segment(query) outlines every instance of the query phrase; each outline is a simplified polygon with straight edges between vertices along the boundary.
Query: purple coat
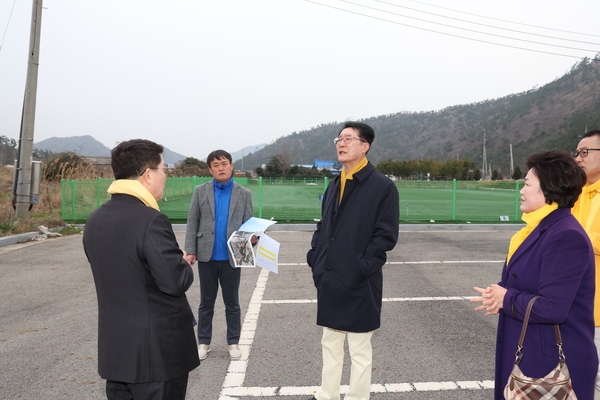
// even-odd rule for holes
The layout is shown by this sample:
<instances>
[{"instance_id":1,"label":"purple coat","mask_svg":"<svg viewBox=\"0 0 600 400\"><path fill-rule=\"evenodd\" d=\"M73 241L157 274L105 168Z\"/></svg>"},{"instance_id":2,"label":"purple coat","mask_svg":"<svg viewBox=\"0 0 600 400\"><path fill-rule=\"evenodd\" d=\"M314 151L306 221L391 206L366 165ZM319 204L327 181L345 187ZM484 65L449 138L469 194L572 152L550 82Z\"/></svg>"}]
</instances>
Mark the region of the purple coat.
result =
<instances>
[{"instance_id":1,"label":"purple coat","mask_svg":"<svg viewBox=\"0 0 600 400\"><path fill-rule=\"evenodd\" d=\"M533 296L540 295L532 310L523 349L523 358L519 366L524 374L531 377L544 377L558 364L558 354L553 324L559 324L563 341L563 346L575 393L580 400L592 400L594 396L594 385L598 364L598 360L594 340L593 306L595 287L595 269L593 252L587 234L572 215L569 208L561 208L548 215L531 233L516 251L503 270L500 285L508 289L499 318L496 353L495 399L504 399L503 392L514 363L517 345L527 304Z\"/></svg>"}]
</instances>

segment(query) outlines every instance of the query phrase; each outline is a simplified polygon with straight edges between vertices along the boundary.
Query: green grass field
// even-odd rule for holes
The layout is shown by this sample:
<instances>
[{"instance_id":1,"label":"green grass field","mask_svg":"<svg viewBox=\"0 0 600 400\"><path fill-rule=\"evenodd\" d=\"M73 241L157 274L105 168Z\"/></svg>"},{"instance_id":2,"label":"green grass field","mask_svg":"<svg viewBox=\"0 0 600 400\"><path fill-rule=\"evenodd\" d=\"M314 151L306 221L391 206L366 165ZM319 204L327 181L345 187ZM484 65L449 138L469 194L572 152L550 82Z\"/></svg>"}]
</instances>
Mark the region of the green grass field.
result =
<instances>
[{"instance_id":1,"label":"green grass field","mask_svg":"<svg viewBox=\"0 0 600 400\"><path fill-rule=\"evenodd\" d=\"M457 221L464 222L498 222L500 216L508 216L510 221L515 221L515 207L516 195L515 191L501 190L464 189L456 189L456 206L453 220L452 203L453 193L452 189L402 188L400 188L400 222L416 222L433 220L437 222L453 222Z\"/></svg>"},{"instance_id":2,"label":"green grass field","mask_svg":"<svg viewBox=\"0 0 600 400\"><path fill-rule=\"evenodd\" d=\"M451 187L428 188L424 187L399 187L400 201L400 222L406 223L429 222L433 219L436 223L469 222L499 222L499 216L508 216L510 222L520 222L519 218L515 219L515 206L518 194L514 190L468 189L456 189L456 205L454 219L452 207L453 191ZM272 218L280 223L291 222L312 222L320 217L321 202L319 197L324 191L323 184L296 185L278 184L263 184L262 189L262 202L260 198L259 186L251 184L247 186L253 193L254 216L268 219ZM175 222L184 223L187 217L191 196L174 198L159 202L161 210Z\"/></svg>"},{"instance_id":3,"label":"green grass field","mask_svg":"<svg viewBox=\"0 0 600 400\"><path fill-rule=\"evenodd\" d=\"M520 222L520 213L518 209L518 185L513 182L456 182L455 207L453 211L453 181L395 181L400 195L400 223L420 223L433 221L437 223L499 222L501 216L508 216L509 222ZM281 223L291 222L298 223L313 222L320 217L321 197L325 187L323 181L285 180L264 180L261 185L257 180L243 178L237 181L252 191L253 195L254 215L267 219L272 218ZM94 181L62 181L62 219L68 222L85 222L90 213L111 197L105 192L113 179L99 179ZM175 223L186 223L193 188L211 178L205 177L185 177L183 178L168 178L164 194L166 199L159 202L160 209Z\"/></svg>"},{"instance_id":4,"label":"green grass field","mask_svg":"<svg viewBox=\"0 0 600 400\"><path fill-rule=\"evenodd\" d=\"M323 194L323 184L319 185L297 185L267 184L262 186L262 202L258 185L248 185L247 188L251 190L253 194L253 202L254 216L267 219L272 218L279 222L305 222L312 221L316 218L320 218L321 202L318 195ZM178 222L184 222L187 218L191 196L187 196L159 202L160 209L172 220Z\"/></svg>"}]
</instances>

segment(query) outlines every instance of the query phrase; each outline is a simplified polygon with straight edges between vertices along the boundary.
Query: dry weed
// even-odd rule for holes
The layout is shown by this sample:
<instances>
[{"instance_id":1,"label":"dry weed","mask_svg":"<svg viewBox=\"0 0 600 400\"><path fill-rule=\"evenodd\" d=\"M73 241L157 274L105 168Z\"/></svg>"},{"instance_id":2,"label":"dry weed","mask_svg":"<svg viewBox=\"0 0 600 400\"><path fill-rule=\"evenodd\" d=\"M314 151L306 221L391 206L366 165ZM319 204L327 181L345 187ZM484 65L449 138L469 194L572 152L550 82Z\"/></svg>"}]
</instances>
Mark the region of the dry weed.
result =
<instances>
[{"instance_id":1,"label":"dry weed","mask_svg":"<svg viewBox=\"0 0 600 400\"><path fill-rule=\"evenodd\" d=\"M39 199L39 204L33 206L27 218L15 219L15 212L12 205L13 168L1 166L0 169L0 236L37 231L40 224L51 228L65 225L62 220L61 209L61 187L60 182L54 182L42 181L40 188Z\"/></svg>"}]
</instances>

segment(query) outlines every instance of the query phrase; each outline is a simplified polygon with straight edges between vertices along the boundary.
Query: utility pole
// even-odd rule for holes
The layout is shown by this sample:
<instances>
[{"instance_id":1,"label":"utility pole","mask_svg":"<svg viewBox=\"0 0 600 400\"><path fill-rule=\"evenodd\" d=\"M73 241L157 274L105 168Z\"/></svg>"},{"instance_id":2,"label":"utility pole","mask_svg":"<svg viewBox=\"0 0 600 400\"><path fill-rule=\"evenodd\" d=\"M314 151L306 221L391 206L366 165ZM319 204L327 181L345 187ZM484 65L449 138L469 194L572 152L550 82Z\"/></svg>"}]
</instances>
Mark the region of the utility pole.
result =
<instances>
[{"instance_id":1,"label":"utility pole","mask_svg":"<svg viewBox=\"0 0 600 400\"><path fill-rule=\"evenodd\" d=\"M28 57L27 73L19 143L19 150L13 186L13 205L15 209L15 216L18 218L28 216L31 199L32 155L33 151L34 129L39 59L41 26L42 8L42 0L33 0L33 4L31 24L30 43Z\"/></svg>"},{"instance_id":2,"label":"utility pole","mask_svg":"<svg viewBox=\"0 0 600 400\"><path fill-rule=\"evenodd\" d=\"M514 173L514 168L513 157L512 144L510 144L510 176L511 178Z\"/></svg>"},{"instance_id":3,"label":"utility pole","mask_svg":"<svg viewBox=\"0 0 600 400\"><path fill-rule=\"evenodd\" d=\"M485 143L486 141L486 133L484 129L483 136L483 145L482 164L482 168L484 176L482 177L485 179L488 172L487 158L486 151ZM491 171L490 174L489 176L491 176Z\"/></svg>"}]
</instances>

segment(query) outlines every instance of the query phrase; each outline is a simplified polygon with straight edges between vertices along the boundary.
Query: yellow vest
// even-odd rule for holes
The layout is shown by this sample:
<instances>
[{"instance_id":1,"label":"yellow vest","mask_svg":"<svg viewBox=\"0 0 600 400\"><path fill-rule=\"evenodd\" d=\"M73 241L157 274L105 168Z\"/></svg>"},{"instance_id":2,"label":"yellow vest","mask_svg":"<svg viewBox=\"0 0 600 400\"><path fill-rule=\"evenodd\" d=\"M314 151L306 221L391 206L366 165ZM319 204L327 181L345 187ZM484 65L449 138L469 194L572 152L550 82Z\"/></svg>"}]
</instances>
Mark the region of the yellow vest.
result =
<instances>
[{"instance_id":1,"label":"yellow vest","mask_svg":"<svg viewBox=\"0 0 600 400\"><path fill-rule=\"evenodd\" d=\"M577 201L572 209L572 213L585 230L589 237L592 245L594 253L596 270L595 279L596 289L594 301L594 318L596 327L600 326L600 232L600 194L597 193L600 191L600 180L590 185L588 183L583 187L582 192Z\"/></svg>"}]
</instances>

